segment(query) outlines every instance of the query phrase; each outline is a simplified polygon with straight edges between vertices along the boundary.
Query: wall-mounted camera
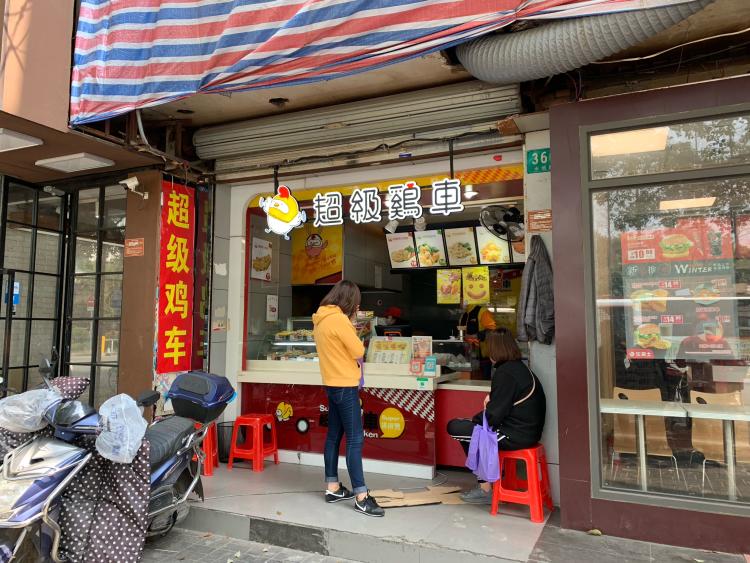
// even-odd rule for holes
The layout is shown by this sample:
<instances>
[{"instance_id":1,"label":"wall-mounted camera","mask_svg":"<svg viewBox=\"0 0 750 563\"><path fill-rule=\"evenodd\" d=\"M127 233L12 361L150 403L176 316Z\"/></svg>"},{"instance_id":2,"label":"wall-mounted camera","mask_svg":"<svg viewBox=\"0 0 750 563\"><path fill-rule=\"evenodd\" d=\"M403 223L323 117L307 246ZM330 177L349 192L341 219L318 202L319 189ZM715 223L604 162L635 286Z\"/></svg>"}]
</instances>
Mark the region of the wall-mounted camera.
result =
<instances>
[{"instance_id":1,"label":"wall-mounted camera","mask_svg":"<svg viewBox=\"0 0 750 563\"><path fill-rule=\"evenodd\" d=\"M140 185L139 180L135 177L130 177L120 181L117 183L122 186L127 190L132 192L140 196L145 200L148 199L148 193L144 191L138 191L137 189Z\"/></svg>"}]
</instances>

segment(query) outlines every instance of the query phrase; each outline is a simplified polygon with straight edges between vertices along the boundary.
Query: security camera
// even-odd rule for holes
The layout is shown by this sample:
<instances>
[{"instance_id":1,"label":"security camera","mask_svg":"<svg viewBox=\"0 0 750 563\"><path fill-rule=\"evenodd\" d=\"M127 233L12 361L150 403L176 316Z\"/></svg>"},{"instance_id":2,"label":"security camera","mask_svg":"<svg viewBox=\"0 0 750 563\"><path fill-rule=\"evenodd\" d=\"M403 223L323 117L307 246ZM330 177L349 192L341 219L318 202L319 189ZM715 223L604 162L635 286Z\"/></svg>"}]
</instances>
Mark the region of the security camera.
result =
<instances>
[{"instance_id":1,"label":"security camera","mask_svg":"<svg viewBox=\"0 0 750 563\"><path fill-rule=\"evenodd\" d=\"M130 177L120 181L117 183L122 186L126 189L136 194L141 196L144 200L149 198L147 192L138 191L137 189L140 185L139 180L135 177Z\"/></svg>"},{"instance_id":2,"label":"security camera","mask_svg":"<svg viewBox=\"0 0 750 563\"><path fill-rule=\"evenodd\" d=\"M64 196L65 192L53 186L49 185L43 187L43 191L48 194L55 196Z\"/></svg>"}]
</instances>

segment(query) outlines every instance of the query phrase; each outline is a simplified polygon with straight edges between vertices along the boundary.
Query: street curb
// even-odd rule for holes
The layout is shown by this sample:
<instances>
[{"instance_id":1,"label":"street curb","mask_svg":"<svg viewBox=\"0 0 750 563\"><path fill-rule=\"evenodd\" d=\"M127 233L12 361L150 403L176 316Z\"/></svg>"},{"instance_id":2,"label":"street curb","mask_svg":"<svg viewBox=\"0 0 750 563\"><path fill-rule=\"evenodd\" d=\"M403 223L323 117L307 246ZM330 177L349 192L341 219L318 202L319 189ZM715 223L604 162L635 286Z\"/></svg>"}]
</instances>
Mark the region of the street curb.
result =
<instances>
[{"instance_id":1,"label":"street curb","mask_svg":"<svg viewBox=\"0 0 750 563\"><path fill-rule=\"evenodd\" d=\"M489 556L427 543L417 543L391 537L381 537L303 525L216 510L193 505L187 518L179 527L198 532L210 533L236 539L270 544L291 549L368 563L389 563L396 561L407 563L453 563L457 561L464 563L519 563L515 560Z\"/></svg>"}]
</instances>

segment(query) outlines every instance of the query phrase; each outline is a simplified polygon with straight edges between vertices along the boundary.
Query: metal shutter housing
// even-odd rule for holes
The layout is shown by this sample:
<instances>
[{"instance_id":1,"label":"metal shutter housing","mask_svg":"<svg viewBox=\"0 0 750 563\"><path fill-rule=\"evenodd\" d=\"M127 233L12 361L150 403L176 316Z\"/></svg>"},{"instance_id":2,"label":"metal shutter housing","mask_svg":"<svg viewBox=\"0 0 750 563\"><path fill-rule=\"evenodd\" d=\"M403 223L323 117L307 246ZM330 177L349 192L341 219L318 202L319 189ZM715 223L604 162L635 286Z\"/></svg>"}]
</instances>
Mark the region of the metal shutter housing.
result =
<instances>
[{"instance_id":1,"label":"metal shutter housing","mask_svg":"<svg viewBox=\"0 0 750 563\"><path fill-rule=\"evenodd\" d=\"M487 131L495 128L496 121L501 117L521 112L519 85L496 86L476 81L457 84L327 107L261 118L225 125L202 128L195 133L194 140L198 155L203 160L227 159L258 163L264 160L269 163L269 156L292 155L296 156L330 154L370 144L375 146L395 140L456 136L462 133Z\"/></svg>"}]
</instances>

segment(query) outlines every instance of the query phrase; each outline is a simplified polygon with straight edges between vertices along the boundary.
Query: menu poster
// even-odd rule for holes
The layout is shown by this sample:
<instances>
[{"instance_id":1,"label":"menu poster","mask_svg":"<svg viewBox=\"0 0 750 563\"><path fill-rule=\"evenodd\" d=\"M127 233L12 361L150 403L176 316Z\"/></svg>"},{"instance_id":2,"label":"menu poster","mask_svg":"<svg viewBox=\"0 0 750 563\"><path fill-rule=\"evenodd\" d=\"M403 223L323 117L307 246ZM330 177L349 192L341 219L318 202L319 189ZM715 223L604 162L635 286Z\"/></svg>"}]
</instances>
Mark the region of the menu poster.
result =
<instances>
[{"instance_id":1,"label":"menu poster","mask_svg":"<svg viewBox=\"0 0 750 563\"><path fill-rule=\"evenodd\" d=\"M444 266L447 264L446 259L445 245L443 239L442 230L426 230L424 231L415 231L414 236L415 236L417 257L420 267L427 267Z\"/></svg>"},{"instance_id":2,"label":"menu poster","mask_svg":"<svg viewBox=\"0 0 750 563\"><path fill-rule=\"evenodd\" d=\"M480 264L492 265L497 264L510 263L511 259L510 255L509 244L507 240L501 239L491 233L485 228L481 226L476 228L476 232L480 259Z\"/></svg>"},{"instance_id":3,"label":"menu poster","mask_svg":"<svg viewBox=\"0 0 750 563\"><path fill-rule=\"evenodd\" d=\"M624 293L633 305L626 308L627 329L626 333L627 353L628 359L676 359L705 362L730 359L734 356L729 342L737 340L737 311L734 296L734 268L731 224L728 218L685 218L678 220L674 228L635 231L621 234Z\"/></svg>"},{"instance_id":4,"label":"menu poster","mask_svg":"<svg viewBox=\"0 0 750 563\"><path fill-rule=\"evenodd\" d=\"M432 336L412 336L412 359L419 359L423 360L432 354Z\"/></svg>"},{"instance_id":5,"label":"menu poster","mask_svg":"<svg viewBox=\"0 0 750 563\"><path fill-rule=\"evenodd\" d=\"M475 237L473 227L449 229L444 230L449 262L451 266L474 265L478 263Z\"/></svg>"},{"instance_id":6,"label":"menu poster","mask_svg":"<svg viewBox=\"0 0 750 563\"><path fill-rule=\"evenodd\" d=\"M409 232L403 233L393 233L386 234L387 244L389 254L392 268L396 269L411 268L417 267L417 261L413 233Z\"/></svg>"},{"instance_id":7,"label":"menu poster","mask_svg":"<svg viewBox=\"0 0 750 563\"><path fill-rule=\"evenodd\" d=\"M374 363L407 364L411 361L412 346L410 337L382 337L376 336L371 338L367 354L367 362Z\"/></svg>"},{"instance_id":8,"label":"menu poster","mask_svg":"<svg viewBox=\"0 0 750 563\"><path fill-rule=\"evenodd\" d=\"M490 302L490 291L489 268L486 266L477 266L479 267L462 268L463 294L463 305L486 304Z\"/></svg>"},{"instance_id":9,"label":"menu poster","mask_svg":"<svg viewBox=\"0 0 750 563\"><path fill-rule=\"evenodd\" d=\"M341 280L343 276L343 225L323 226L315 227L313 223L308 222L301 227L293 230L291 237L291 285L324 285L333 284Z\"/></svg>"},{"instance_id":10,"label":"menu poster","mask_svg":"<svg viewBox=\"0 0 750 563\"><path fill-rule=\"evenodd\" d=\"M437 281L437 304L457 305L461 303L461 282L462 274L460 269L440 269L436 271Z\"/></svg>"},{"instance_id":11,"label":"menu poster","mask_svg":"<svg viewBox=\"0 0 750 563\"><path fill-rule=\"evenodd\" d=\"M250 278L266 281L271 281L272 249L272 243L268 240L257 238L252 238L251 261L251 269Z\"/></svg>"},{"instance_id":12,"label":"menu poster","mask_svg":"<svg viewBox=\"0 0 750 563\"><path fill-rule=\"evenodd\" d=\"M738 215L735 220L736 236L736 257L740 259L750 259L750 215Z\"/></svg>"}]
</instances>

